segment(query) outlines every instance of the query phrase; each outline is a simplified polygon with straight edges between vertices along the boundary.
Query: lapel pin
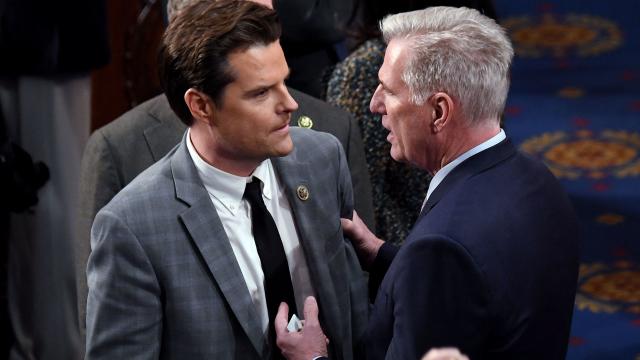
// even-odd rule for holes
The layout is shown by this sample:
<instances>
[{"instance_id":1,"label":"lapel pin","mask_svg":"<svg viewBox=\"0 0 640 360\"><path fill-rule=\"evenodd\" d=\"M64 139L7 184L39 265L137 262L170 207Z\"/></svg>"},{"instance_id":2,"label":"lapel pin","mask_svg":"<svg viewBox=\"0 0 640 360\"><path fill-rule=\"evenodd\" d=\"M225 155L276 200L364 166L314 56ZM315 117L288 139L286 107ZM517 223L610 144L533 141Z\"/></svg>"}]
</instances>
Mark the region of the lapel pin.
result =
<instances>
[{"instance_id":1,"label":"lapel pin","mask_svg":"<svg viewBox=\"0 0 640 360\"><path fill-rule=\"evenodd\" d=\"M313 122L311 118L307 116L304 115L299 117L297 122L299 127L311 129L313 125Z\"/></svg>"},{"instance_id":2,"label":"lapel pin","mask_svg":"<svg viewBox=\"0 0 640 360\"><path fill-rule=\"evenodd\" d=\"M309 191L307 187L303 185L299 185L296 190L298 198L303 201L304 201L308 200L310 196Z\"/></svg>"}]
</instances>

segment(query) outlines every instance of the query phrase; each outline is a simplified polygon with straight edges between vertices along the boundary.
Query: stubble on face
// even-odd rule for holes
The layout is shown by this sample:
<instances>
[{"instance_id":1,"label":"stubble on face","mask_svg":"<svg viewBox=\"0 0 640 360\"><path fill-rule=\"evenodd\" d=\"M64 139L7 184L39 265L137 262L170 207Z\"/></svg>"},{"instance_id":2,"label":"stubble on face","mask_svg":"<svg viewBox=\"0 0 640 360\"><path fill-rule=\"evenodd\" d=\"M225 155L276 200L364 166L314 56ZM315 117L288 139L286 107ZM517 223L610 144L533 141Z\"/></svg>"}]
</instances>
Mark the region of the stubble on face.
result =
<instances>
[{"instance_id":1,"label":"stubble on face","mask_svg":"<svg viewBox=\"0 0 640 360\"><path fill-rule=\"evenodd\" d=\"M404 69L406 58L406 51L396 40L392 40L386 50L383 64L380 69L378 75L380 84L372 102L372 110L374 110L382 115L382 126L389 130L387 141L391 144L390 155L394 160L401 162L408 162L405 145L405 134L404 129L408 120L406 115L409 95L408 87L403 82L400 75ZM374 106L374 102L378 103Z\"/></svg>"},{"instance_id":2,"label":"stubble on face","mask_svg":"<svg viewBox=\"0 0 640 360\"><path fill-rule=\"evenodd\" d=\"M433 110L428 101L420 105L414 104L411 100L411 93L409 88L402 78L404 72L410 56L410 40L404 39L392 39L388 45L383 63L378 74L380 83L372 99L371 106L371 111L382 115L382 124L389 132L386 140L391 144L390 155L394 160L412 164L424 169L427 165L428 147L431 140L430 125L433 118Z\"/></svg>"},{"instance_id":3,"label":"stubble on face","mask_svg":"<svg viewBox=\"0 0 640 360\"><path fill-rule=\"evenodd\" d=\"M256 45L244 50L229 54L228 63L235 80L226 86L220 102L213 105L213 117L206 130L208 139L208 162L222 170L241 176L248 176L256 166L267 158L285 156L293 150L293 143L289 133L289 123L292 112L297 108L297 104L291 97L284 83L289 71L279 41L266 45Z\"/></svg>"}]
</instances>

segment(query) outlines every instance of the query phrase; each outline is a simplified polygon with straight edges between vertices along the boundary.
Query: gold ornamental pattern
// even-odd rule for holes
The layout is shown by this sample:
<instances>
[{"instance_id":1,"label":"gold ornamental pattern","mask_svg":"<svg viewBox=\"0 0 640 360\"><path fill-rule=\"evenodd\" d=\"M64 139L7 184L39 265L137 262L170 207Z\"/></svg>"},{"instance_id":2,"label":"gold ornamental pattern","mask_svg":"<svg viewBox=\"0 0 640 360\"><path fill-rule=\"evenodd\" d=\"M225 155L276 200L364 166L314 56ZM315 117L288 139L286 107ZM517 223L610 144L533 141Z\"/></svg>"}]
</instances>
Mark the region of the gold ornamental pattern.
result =
<instances>
[{"instance_id":1,"label":"gold ornamental pattern","mask_svg":"<svg viewBox=\"0 0 640 360\"><path fill-rule=\"evenodd\" d=\"M634 314L640 314L640 268L638 265L628 261L619 261L612 264L598 263L581 264L576 301L576 305L579 310L586 310L596 313L605 313L624 312Z\"/></svg>"},{"instance_id":2,"label":"gold ornamental pattern","mask_svg":"<svg viewBox=\"0 0 640 360\"><path fill-rule=\"evenodd\" d=\"M640 134L626 131L610 130L604 130L600 132L594 132L590 130L580 130L572 133L561 131L546 133L532 137L523 142L520 147L523 151L541 159L558 178L571 179L587 178L596 180L609 176L620 178L640 176Z\"/></svg>"},{"instance_id":3,"label":"gold ornamental pattern","mask_svg":"<svg viewBox=\"0 0 640 360\"><path fill-rule=\"evenodd\" d=\"M522 57L537 58L548 56L559 58L570 56L586 57L599 55L613 50L621 46L623 39L622 32L617 24L601 17L584 14L575 14L561 15L546 13L539 17L524 16L507 18L503 24L510 34L515 48L516 54Z\"/></svg>"},{"instance_id":4,"label":"gold ornamental pattern","mask_svg":"<svg viewBox=\"0 0 640 360\"><path fill-rule=\"evenodd\" d=\"M623 144L590 139L582 139L564 143L558 144L554 146L545 153L545 158L556 164L569 167L577 167L592 170L599 170L607 167L624 165L637 156L636 150Z\"/></svg>"}]
</instances>

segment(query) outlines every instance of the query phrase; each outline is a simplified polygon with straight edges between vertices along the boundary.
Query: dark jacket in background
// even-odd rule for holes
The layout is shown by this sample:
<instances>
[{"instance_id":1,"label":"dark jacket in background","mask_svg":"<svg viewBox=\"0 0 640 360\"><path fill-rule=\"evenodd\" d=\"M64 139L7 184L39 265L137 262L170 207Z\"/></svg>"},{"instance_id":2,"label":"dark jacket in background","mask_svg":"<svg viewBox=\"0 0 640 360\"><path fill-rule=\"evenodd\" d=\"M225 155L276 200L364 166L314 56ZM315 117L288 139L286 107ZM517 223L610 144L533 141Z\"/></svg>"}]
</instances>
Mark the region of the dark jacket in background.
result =
<instances>
[{"instance_id":1,"label":"dark jacket in background","mask_svg":"<svg viewBox=\"0 0 640 360\"><path fill-rule=\"evenodd\" d=\"M54 75L86 72L107 64L109 59L106 0L68 0L58 1L36 0L2 0L0 4L0 77L27 75Z\"/></svg>"},{"instance_id":2,"label":"dark jacket in background","mask_svg":"<svg viewBox=\"0 0 640 360\"><path fill-rule=\"evenodd\" d=\"M291 87L318 98L322 98L322 80L325 70L333 65L347 55L338 53L340 43L344 41L346 25L354 12L354 0L325 0L321 1L301 0L274 0L274 7L279 15L282 26L281 44L288 64L291 69L291 73L287 83Z\"/></svg>"}]
</instances>

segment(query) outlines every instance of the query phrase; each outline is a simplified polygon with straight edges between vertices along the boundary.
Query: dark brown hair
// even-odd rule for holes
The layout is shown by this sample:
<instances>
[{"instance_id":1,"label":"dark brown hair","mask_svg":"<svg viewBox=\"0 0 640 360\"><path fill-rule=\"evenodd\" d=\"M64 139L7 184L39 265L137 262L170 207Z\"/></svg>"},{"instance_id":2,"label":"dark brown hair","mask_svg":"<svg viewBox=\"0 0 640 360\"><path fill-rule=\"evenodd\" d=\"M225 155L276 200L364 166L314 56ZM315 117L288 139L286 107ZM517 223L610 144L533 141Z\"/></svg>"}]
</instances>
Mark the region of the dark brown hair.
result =
<instances>
[{"instance_id":1,"label":"dark brown hair","mask_svg":"<svg viewBox=\"0 0 640 360\"><path fill-rule=\"evenodd\" d=\"M181 120L189 127L194 121L184 99L185 92L191 87L209 95L216 105L220 105L225 86L234 81L235 77L230 68L227 58L230 53L244 50L255 45L268 45L279 39L282 30L276 13L271 9L251 1L223 0L199 0L182 9L172 20L164 34L160 48L159 59L160 80L171 107Z\"/></svg>"}]
</instances>

